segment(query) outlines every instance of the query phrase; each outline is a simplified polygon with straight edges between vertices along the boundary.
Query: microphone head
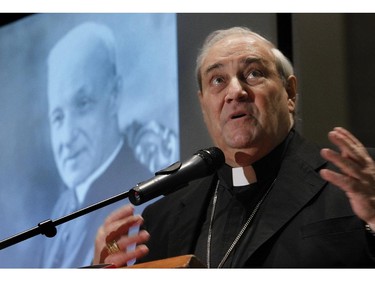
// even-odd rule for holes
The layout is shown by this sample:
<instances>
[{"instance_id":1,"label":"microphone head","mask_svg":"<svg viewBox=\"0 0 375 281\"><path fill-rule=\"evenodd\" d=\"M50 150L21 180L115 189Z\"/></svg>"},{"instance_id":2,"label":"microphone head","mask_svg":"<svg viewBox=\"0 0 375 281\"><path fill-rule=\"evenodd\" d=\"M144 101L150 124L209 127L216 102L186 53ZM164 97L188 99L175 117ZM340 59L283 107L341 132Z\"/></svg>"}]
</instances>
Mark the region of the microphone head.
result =
<instances>
[{"instance_id":1,"label":"microphone head","mask_svg":"<svg viewBox=\"0 0 375 281\"><path fill-rule=\"evenodd\" d=\"M210 147L212 148L203 149L196 152L189 160L183 162L177 162L163 170L156 173L154 178L144 182L139 183L138 185L129 191L129 201L135 205L139 205L160 195L166 195L175 191L187 185L192 180L207 176L213 173L225 163L225 158L223 153L218 147Z\"/></svg>"},{"instance_id":2,"label":"microphone head","mask_svg":"<svg viewBox=\"0 0 375 281\"><path fill-rule=\"evenodd\" d=\"M196 155L198 155L207 163L208 173L209 174L213 173L214 172L222 166L225 162L225 157L223 152L219 148L215 147L210 147L212 148L203 149L196 152Z\"/></svg>"}]
</instances>

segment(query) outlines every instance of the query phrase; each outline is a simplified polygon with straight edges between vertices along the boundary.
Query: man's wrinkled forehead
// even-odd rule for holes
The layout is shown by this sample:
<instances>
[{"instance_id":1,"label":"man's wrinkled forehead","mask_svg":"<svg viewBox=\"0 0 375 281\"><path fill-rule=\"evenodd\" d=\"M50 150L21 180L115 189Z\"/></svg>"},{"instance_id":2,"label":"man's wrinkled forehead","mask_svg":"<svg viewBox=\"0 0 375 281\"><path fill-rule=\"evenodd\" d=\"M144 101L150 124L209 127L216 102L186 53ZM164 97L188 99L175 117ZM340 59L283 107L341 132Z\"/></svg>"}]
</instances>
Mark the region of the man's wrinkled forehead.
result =
<instances>
[{"instance_id":1,"label":"man's wrinkled forehead","mask_svg":"<svg viewBox=\"0 0 375 281\"><path fill-rule=\"evenodd\" d=\"M255 61L264 64L270 64L275 61L272 52L272 45L256 37L248 35L246 36L236 36L229 36L217 42L209 48L203 61L201 71L203 75L213 69L225 65L227 61L234 60L238 60L239 63L245 65Z\"/></svg>"}]
</instances>

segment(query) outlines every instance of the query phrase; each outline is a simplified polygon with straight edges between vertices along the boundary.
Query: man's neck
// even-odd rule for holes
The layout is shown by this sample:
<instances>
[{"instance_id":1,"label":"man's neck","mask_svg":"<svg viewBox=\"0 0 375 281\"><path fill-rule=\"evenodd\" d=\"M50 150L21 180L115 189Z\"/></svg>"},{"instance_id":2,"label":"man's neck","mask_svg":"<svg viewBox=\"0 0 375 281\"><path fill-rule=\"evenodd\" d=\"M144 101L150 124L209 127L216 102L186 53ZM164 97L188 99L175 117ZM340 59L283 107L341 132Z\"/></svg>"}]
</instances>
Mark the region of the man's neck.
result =
<instances>
[{"instance_id":1,"label":"man's neck","mask_svg":"<svg viewBox=\"0 0 375 281\"><path fill-rule=\"evenodd\" d=\"M87 193L89 189L93 182L103 174L107 169L116 157L121 149L123 145L123 140L121 140L107 159L107 160L102 163L85 181L78 185L75 189L78 200L80 204L82 204Z\"/></svg>"}]
</instances>

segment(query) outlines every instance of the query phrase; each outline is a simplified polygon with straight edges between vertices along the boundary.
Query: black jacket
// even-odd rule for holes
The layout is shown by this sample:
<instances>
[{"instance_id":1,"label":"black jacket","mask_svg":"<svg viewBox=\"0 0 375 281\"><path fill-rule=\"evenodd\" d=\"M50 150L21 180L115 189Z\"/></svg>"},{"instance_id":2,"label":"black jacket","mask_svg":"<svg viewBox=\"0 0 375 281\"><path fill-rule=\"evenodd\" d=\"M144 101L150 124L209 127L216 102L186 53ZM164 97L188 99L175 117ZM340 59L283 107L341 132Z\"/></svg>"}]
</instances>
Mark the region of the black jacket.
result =
<instances>
[{"instance_id":1,"label":"black jacket","mask_svg":"<svg viewBox=\"0 0 375 281\"><path fill-rule=\"evenodd\" d=\"M259 210L251 226L239 242L233 262L233 267L301 268L375 267L375 237L369 236L364 227L364 223L355 216L345 194L338 188L324 181L319 174L319 170L328 166L327 162L320 157L319 148L309 143L296 133L290 142L283 160L274 186ZM194 253L194 249L212 192L215 175L191 182L188 186L165 197L146 208L143 214L145 221L144 227L152 235L148 245L150 252L141 262Z\"/></svg>"}]
</instances>

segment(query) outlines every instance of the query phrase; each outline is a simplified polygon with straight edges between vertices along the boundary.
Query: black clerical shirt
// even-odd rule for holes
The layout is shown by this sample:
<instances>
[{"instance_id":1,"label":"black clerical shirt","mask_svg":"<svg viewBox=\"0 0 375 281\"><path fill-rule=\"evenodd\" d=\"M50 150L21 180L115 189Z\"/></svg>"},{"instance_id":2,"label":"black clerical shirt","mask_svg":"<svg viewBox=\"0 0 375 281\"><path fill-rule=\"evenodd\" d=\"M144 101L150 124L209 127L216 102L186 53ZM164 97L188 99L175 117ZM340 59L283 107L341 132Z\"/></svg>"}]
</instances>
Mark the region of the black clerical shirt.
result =
<instances>
[{"instance_id":1,"label":"black clerical shirt","mask_svg":"<svg viewBox=\"0 0 375 281\"><path fill-rule=\"evenodd\" d=\"M252 165L257 178L257 182L246 186L233 186L232 171L232 167L225 165L218 171L218 181L219 181L216 206L212 223L212 234L210 252L210 268L215 268L218 266L243 226L253 212L255 207L272 185L277 176L282 159L283 154L294 131L293 129L289 134L286 140L277 147L269 154ZM213 200L210 200L200 234L196 243L195 254L203 263L207 263L208 238L213 206ZM234 255L236 255L236 247L234 247L228 258L223 265L223 267L231 267L231 263ZM247 229L251 228L251 222Z\"/></svg>"}]
</instances>

